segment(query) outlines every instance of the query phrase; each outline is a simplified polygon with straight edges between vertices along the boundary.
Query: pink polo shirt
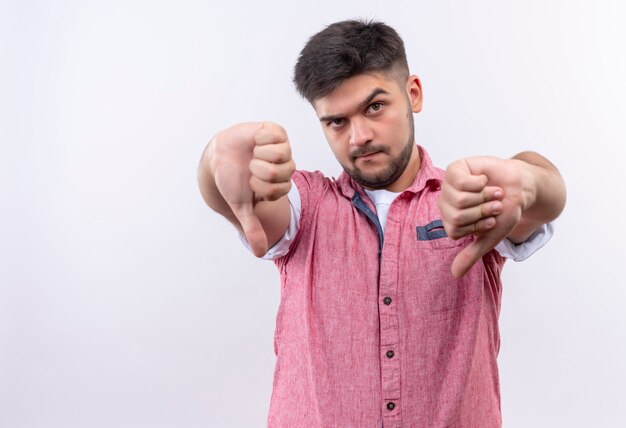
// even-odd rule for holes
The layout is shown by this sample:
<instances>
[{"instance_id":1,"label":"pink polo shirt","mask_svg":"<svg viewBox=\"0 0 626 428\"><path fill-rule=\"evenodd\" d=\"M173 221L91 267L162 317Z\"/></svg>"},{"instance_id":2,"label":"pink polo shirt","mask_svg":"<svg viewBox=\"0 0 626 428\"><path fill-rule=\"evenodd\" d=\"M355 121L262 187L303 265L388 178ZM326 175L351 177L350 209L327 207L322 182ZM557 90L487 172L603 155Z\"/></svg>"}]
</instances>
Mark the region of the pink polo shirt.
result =
<instances>
[{"instance_id":1,"label":"pink polo shirt","mask_svg":"<svg viewBox=\"0 0 626 428\"><path fill-rule=\"evenodd\" d=\"M301 200L300 226L287 254L275 260L281 276L281 298L277 316L274 347L277 357L268 427L429 427L501 427L499 381L496 360L500 343L498 325L501 297L500 274L505 260L497 251L491 251L462 278L456 280L450 273L451 263L458 252L473 239L468 237L455 241L447 237L441 225L441 216L436 203L444 173L433 166L427 153L420 148L422 164L414 183L394 200L389 209L383 235L372 203L361 186L344 173L335 181L316 173L297 171L293 177Z\"/></svg>"}]
</instances>

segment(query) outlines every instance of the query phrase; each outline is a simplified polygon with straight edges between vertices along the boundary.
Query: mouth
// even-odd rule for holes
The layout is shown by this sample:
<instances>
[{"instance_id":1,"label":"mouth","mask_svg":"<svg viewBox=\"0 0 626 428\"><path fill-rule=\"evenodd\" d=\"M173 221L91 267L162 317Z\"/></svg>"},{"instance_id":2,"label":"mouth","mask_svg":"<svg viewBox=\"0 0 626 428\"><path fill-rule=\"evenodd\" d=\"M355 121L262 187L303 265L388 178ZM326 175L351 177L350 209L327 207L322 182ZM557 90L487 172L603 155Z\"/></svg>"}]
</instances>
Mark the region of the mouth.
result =
<instances>
[{"instance_id":1,"label":"mouth","mask_svg":"<svg viewBox=\"0 0 626 428\"><path fill-rule=\"evenodd\" d=\"M380 151L374 151L376 152L372 152L365 154L359 155L355 157L355 161L360 160L364 162L367 162L373 160L378 156L384 152Z\"/></svg>"},{"instance_id":2,"label":"mouth","mask_svg":"<svg viewBox=\"0 0 626 428\"><path fill-rule=\"evenodd\" d=\"M351 157L354 163L357 159L360 159L366 161L372 159L378 155L384 152L385 151L380 149L370 150L363 152L362 153L357 151L357 152L351 155Z\"/></svg>"}]
</instances>

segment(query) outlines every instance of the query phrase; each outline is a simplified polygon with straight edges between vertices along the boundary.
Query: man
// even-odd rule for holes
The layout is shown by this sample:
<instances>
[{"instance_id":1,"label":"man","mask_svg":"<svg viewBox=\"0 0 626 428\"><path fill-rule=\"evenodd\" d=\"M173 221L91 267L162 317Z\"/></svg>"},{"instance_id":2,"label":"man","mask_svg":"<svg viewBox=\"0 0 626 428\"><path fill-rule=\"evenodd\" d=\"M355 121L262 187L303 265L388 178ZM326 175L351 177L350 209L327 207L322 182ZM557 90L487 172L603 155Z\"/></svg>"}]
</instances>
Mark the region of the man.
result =
<instances>
[{"instance_id":1,"label":"man","mask_svg":"<svg viewBox=\"0 0 626 428\"><path fill-rule=\"evenodd\" d=\"M554 166L540 155L526 152L507 160L488 157L467 158L450 164L445 173L433 166L426 151L414 143L413 115L422 109L422 92L419 77L409 74L403 42L395 31L382 23L349 21L334 23L310 39L297 61L294 80L298 90L313 106L333 152L345 171L336 181L316 172L296 171L286 132L274 123L242 123L218 133L206 147L199 166L199 185L206 204L229 220L242 233L255 255L274 260L281 273L281 296L275 335L276 365L268 425L272 427L501 427L499 384L496 360L499 347L498 319L501 293L500 274L506 258L523 259L545 243L552 233L548 223L559 215L565 203L564 183Z\"/></svg>"}]
</instances>

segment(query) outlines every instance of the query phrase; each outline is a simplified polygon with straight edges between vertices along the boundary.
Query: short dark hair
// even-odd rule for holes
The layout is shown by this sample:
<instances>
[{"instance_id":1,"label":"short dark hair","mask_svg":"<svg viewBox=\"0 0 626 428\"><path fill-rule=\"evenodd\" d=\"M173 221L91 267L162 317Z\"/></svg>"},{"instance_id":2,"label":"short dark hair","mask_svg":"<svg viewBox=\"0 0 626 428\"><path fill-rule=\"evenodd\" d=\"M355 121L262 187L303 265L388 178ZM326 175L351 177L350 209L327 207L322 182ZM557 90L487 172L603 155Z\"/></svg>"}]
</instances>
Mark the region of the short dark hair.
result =
<instances>
[{"instance_id":1,"label":"short dark hair","mask_svg":"<svg viewBox=\"0 0 626 428\"><path fill-rule=\"evenodd\" d=\"M347 20L332 24L310 38L301 52L294 69L294 82L299 93L311 103L333 91L337 87L347 78L366 72L377 72L400 71L403 77L408 77L408 66L403 41L395 30L382 22L351 20Z\"/></svg>"}]
</instances>

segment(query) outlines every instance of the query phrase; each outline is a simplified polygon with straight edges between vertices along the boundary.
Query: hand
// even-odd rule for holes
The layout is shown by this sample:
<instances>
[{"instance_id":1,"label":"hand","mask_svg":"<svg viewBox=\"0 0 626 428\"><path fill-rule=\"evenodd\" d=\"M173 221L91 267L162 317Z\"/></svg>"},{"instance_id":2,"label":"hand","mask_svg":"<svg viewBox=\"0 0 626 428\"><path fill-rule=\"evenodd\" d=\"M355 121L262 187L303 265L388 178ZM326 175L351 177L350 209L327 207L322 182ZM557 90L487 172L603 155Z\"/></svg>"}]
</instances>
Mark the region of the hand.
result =
<instances>
[{"instance_id":1,"label":"hand","mask_svg":"<svg viewBox=\"0 0 626 428\"><path fill-rule=\"evenodd\" d=\"M217 188L236 218L254 254L259 258L268 251L268 240L261 223L254 210L255 204L259 201L275 201L288 193L291 187L291 177L296 167L292 159L290 146L286 133L282 127L270 122L247 123L234 126L219 133L214 139L212 145L211 167Z\"/></svg>"},{"instance_id":2,"label":"hand","mask_svg":"<svg viewBox=\"0 0 626 428\"><path fill-rule=\"evenodd\" d=\"M458 239L468 235L476 235L475 240L458 254L452 264L452 274L456 277L461 277L479 260L512 232L520 222L523 210L530 205L532 196L529 183L530 178L526 171L523 161L513 159L505 160L492 157L477 157L458 160L448 167L438 203L446 233L453 239Z\"/></svg>"}]
</instances>

